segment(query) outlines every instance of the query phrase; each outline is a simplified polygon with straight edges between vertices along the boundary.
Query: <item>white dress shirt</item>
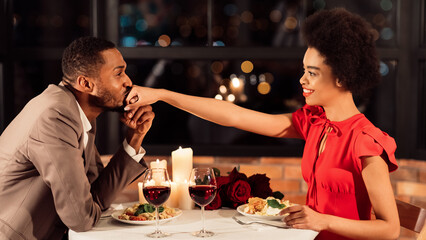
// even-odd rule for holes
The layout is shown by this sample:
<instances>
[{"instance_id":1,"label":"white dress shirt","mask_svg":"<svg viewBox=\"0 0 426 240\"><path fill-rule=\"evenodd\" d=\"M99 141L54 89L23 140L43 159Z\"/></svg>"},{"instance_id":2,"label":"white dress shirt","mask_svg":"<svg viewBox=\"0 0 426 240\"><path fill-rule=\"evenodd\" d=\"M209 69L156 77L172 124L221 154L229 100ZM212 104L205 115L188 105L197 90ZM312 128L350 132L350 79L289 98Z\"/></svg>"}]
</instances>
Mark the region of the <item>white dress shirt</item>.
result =
<instances>
[{"instance_id":1,"label":"white dress shirt","mask_svg":"<svg viewBox=\"0 0 426 240\"><path fill-rule=\"evenodd\" d=\"M138 152L131 146L130 146L127 141L124 137L123 146L124 150L128 153L130 157L132 157L135 161L139 162L143 157L146 153L145 149L141 147L140 147ZM90 131L92 127L84 112L77 101L76 102L79 110L80 116L82 123L84 132L83 137L84 145L84 149L86 148L88 141L88 136L87 132L89 132Z\"/></svg>"}]
</instances>

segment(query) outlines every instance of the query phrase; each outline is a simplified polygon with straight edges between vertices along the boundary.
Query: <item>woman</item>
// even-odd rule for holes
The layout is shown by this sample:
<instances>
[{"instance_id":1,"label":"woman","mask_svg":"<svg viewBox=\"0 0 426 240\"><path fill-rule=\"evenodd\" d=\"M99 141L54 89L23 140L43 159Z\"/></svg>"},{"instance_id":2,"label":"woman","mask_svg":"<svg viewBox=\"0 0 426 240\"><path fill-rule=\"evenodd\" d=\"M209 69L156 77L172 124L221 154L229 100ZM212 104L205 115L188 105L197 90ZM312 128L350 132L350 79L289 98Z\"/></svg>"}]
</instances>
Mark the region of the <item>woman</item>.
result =
<instances>
[{"instance_id":1,"label":"woman","mask_svg":"<svg viewBox=\"0 0 426 240\"><path fill-rule=\"evenodd\" d=\"M234 127L266 136L292 138L301 138L306 141L302 163L302 174L308 185L306 205L293 206L282 211L281 214L291 213L283 220L293 228L310 229L320 232L316 239L396 239L399 235L399 225L398 214L388 172L396 170L397 166L394 154L397 145L392 138L374 126L357 108L353 99L353 94L359 94L376 85L380 78L378 60L376 55L373 35L367 22L360 17L352 14L343 9L332 9L318 12L308 18L303 31L308 47L303 59L304 73L300 80L306 102L304 107L291 114L268 114L246 109L224 101L185 95L162 89L152 89L140 87L134 87L127 99L138 98L137 102L127 106L129 117L135 117L132 109L144 105L162 101L207 120L221 125ZM371 219L371 209L374 209L375 219Z\"/></svg>"}]
</instances>

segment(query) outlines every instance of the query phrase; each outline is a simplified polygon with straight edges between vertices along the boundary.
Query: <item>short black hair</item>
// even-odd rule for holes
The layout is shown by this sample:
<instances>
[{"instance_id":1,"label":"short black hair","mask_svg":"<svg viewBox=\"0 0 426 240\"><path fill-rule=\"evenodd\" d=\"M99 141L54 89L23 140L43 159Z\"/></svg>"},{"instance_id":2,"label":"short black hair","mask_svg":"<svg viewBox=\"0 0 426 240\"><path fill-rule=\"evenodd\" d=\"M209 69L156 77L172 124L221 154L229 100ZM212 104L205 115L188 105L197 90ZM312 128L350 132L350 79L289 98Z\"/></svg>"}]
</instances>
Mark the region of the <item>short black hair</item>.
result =
<instances>
[{"instance_id":1,"label":"short black hair","mask_svg":"<svg viewBox=\"0 0 426 240\"><path fill-rule=\"evenodd\" d=\"M321 10L308 17L302 30L307 46L314 48L319 51L322 56L325 57L325 63L331 67L333 73L340 81L344 88L350 91L356 96L361 96L380 82L381 78L379 70L379 60L376 52L374 30L368 22L358 15L352 13L342 8L336 8L329 10Z\"/></svg>"},{"instance_id":2,"label":"short black hair","mask_svg":"<svg viewBox=\"0 0 426 240\"><path fill-rule=\"evenodd\" d=\"M70 83L74 83L79 75L84 75L90 77L97 77L99 73L100 65L106 63L100 53L105 50L115 48L115 44L107 40L95 37L88 36L79 38L73 41L64 51L62 59L62 66L63 78Z\"/></svg>"}]
</instances>

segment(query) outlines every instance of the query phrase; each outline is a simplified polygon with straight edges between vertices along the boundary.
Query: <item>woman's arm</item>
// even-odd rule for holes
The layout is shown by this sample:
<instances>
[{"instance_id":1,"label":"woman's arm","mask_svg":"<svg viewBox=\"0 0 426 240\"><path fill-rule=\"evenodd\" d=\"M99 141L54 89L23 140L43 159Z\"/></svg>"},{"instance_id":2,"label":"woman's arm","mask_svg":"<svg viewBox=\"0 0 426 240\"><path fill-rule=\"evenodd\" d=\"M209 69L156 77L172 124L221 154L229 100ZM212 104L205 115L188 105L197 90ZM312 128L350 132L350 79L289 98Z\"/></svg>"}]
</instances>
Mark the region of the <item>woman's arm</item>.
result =
<instances>
[{"instance_id":1,"label":"woman's arm","mask_svg":"<svg viewBox=\"0 0 426 240\"><path fill-rule=\"evenodd\" d=\"M171 105L201 118L215 123L220 125L238 128L244 130L267 136L276 137L300 138L297 132L292 125L291 113L285 114L267 114L240 107L232 103L220 100L209 98L186 95L163 89L156 89L137 86L133 86L132 90L127 98L128 102L131 99L138 99L135 103L127 105L125 109L132 116L135 109L140 106L152 104L158 101L163 101Z\"/></svg>"},{"instance_id":2,"label":"woman's arm","mask_svg":"<svg viewBox=\"0 0 426 240\"><path fill-rule=\"evenodd\" d=\"M372 220L352 220L330 215L322 214L318 213L306 206L295 206L283 210L281 214L292 213L284 219L288 224L296 228L311 229L317 231L326 230L344 236L355 239L398 239L400 229L398 213L389 176L388 167L385 161L380 156L363 157L362 165L363 169L362 174L376 218Z\"/></svg>"}]
</instances>

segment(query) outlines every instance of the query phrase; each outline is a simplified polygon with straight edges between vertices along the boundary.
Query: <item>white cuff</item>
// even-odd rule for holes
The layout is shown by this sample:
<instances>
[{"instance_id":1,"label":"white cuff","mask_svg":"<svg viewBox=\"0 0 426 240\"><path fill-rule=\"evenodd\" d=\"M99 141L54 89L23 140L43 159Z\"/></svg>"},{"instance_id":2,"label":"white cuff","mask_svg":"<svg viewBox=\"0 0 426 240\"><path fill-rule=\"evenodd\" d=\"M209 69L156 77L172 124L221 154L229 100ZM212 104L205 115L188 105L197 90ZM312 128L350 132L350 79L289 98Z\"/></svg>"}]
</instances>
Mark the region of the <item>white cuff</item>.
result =
<instances>
[{"instance_id":1,"label":"white cuff","mask_svg":"<svg viewBox=\"0 0 426 240\"><path fill-rule=\"evenodd\" d=\"M146 153L145 149L142 147L140 147L138 153L136 151L133 147L129 145L126 139L127 138L124 138L123 145L123 147L126 152L131 157L136 161L139 162L143 157Z\"/></svg>"}]
</instances>

